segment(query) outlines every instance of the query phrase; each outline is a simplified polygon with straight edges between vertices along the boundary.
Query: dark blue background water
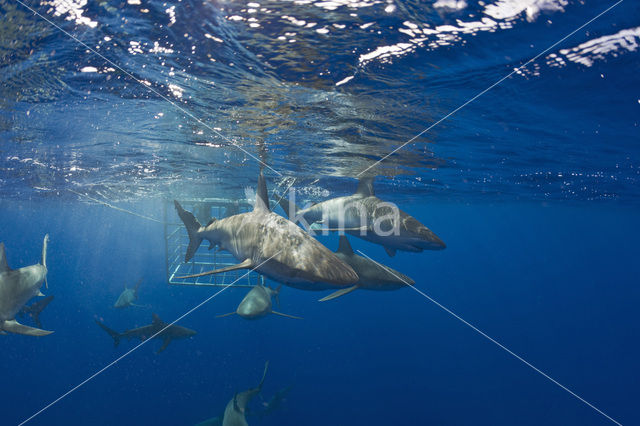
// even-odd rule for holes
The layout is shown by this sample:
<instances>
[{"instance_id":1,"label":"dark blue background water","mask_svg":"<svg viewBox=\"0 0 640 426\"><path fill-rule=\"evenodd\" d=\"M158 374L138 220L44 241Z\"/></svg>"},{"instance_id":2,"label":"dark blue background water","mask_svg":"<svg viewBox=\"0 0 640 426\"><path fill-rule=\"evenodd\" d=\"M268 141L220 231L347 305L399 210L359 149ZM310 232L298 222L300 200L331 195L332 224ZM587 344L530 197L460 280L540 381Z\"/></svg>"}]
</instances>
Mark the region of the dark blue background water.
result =
<instances>
[{"instance_id":1,"label":"dark blue background water","mask_svg":"<svg viewBox=\"0 0 640 426\"><path fill-rule=\"evenodd\" d=\"M92 2L55 15L63 2L28 2L30 6L155 89L155 94L12 0L0 0L0 236L13 268L33 264L40 258L42 236L50 233L48 290L55 298L42 314L43 326L56 332L48 337L1 336L4 362L0 365L2 424L18 424L137 344L123 341L119 348L93 321L98 318L117 330L148 324L154 311L169 323L214 293L214 289L169 286L166 281L163 225L92 203L75 193L86 194L142 214L160 219L165 198L220 195L235 197L256 182L258 157L286 178L295 177L302 196L314 201L354 192L354 176L614 3L603 1L472 2L456 11L416 1L339 5L262 2L259 8L243 2ZM621 423L638 425L639 329L638 199L640 83L638 3L627 0L376 167L376 192L425 223L447 243L447 250L387 257L382 248L354 239L355 248L414 278L417 287ZM293 386L281 409L262 419L248 418L251 425L595 425L612 423L411 289L385 293L359 291L329 303L316 302L323 294L283 289L281 311L305 317L302 322L273 316L254 322L214 316L234 310L246 290L229 289L179 323L199 332L190 340L173 342L163 354L154 354L161 342L151 341L28 423L47 425L189 425L219 414L234 393L258 383L265 360L271 360L263 392L265 402L282 387ZM139 302L153 307L117 311L111 307L121 290L143 277ZM447 27L480 22L490 16L493 31L456 32ZM370 56L381 46L401 46L404 52L390 57ZM289 182L267 169L269 188ZM425 31L426 41L406 32L414 26ZM320 238L333 251L337 246L337 236ZM175 5L175 23L167 9Z\"/></svg>"}]
</instances>

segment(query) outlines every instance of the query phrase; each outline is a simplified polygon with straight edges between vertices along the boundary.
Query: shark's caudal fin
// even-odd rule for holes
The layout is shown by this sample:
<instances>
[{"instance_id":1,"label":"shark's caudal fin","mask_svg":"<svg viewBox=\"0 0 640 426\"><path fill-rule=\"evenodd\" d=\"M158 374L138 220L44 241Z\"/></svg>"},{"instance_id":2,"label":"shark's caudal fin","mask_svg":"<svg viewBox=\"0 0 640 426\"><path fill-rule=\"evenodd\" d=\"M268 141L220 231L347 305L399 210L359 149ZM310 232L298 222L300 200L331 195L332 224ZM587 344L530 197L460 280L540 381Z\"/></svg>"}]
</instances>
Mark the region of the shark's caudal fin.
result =
<instances>
[{"instance_id":1,"label":"shark's caudal fin","mask_svg":"<svg viewBox=\"0 0 640 426\"><path fill-rule=\"evenodd\" d=\"M339 246L337 252L342 253L346 255L350 255L354 253L352 248L346 236L344 235L340 235L339 240Z\"/></svg>"},{"instance_id":2,"label":"shark's caudal fin","mask_svg":"<svg viewBox=\"0 0 640 426\"><path fill-rule=\"evenodd\" d=\"M189 243L185 257L185 262L188 262L192 258L202 242L202 238L197 234L201 226L193 214L183 209L181 205L174 199L174 204L179 216L183 222L187 230L189 238Z\"/></svg>"},{"instance_id":3,"label":"shark's caudal fin","mask_svg":"<svg viewBox=\"0 0 640 426\"><path fill-rule=\"evenodd\" d=\"M360 178L358 181L358 186L356 191L356 195L357 194L364 196L374 196L373 183L374 178L372 177L368 177L364 178Z\"/></svg>"},{"instance_id":4,"label":"shark's caudal fin","mask_svg":"<svg viewBox=\"0 0 640 426\"><path fill-rule=\"evenodd\" d=\"M359 288L360 286L361 285L357 284L351 287L341 289L319 300L320 301L322 302L332 300L339 297L349 293Z\"/></svg>"},{"instance_id":5,"label":"shark's caudal fin","mask_svg":"<svg viewBox=\"0 0 640 426\"><path fill-rule=\"evenodd\" d=\"M7 263L5 249L4 243L0 243L0 273L4 272L8 272L11 270Z\"/></svg>"},{"instance_id":6,"label":"shark's caudal fin","mask_svg":"<svg viewBox=\"0 0 640 426\"><path fill-rule=\"evenodd\" d=\"M256 193L256 198L254 206L254 210L263 210L270 211L268 195L265 179L262 170L260 171Z\"/></svg>"},{"instance_id":7,"label":"shark's caudal fin","mask_svg":"<svg viewBox=\"0 0 640 426\"><path fill-rule=\"evenodd\" d=\"M114 339L114 345L116 348L119 344L122 337L123 336L119 333L109 328L103 323L97 320L94 321Z\"/></svg>"},{"instance_id":8,"label":"shark's caudal fin","mask_svg":"<svg viewBox=\"0 0 640 426\"><path fill-rule=\"evenodd\" d=\"M15 320L9 321L4 321L1 326L2 330L12 333L33 336L43 336L51 334L54 331L49 331L23 325L19 323Z\"/></svg>"}]
</instances>

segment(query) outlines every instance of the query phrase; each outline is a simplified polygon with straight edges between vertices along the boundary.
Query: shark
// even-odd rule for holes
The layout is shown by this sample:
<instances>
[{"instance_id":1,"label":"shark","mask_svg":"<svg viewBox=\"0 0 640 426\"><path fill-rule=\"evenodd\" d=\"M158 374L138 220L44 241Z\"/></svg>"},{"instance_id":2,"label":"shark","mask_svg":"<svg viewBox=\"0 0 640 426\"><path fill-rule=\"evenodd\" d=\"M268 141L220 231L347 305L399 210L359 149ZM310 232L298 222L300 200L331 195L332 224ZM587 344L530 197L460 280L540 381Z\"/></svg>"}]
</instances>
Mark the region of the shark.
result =
<instances>
[{"instance_id":1,"label":"shark","mask_svg":"<svg viewBox=\"0 0 640 426\"><path fill-rule=\"evenodd\" d=\"M446 248L446 244L432 231L413 217L399 209L393 204L382 200L375 196L373 188L373 177L359 179L356 192L352 195L334 198L313 205L302 210L285 198L281 197L278 202L292 222L308 224L312 230L314 225L321 224L331 231L343 232L383 246L388 255L393 257L397 251L420 252L424 250L440 250Z\"/></svg>"},{"instance_id":2,"label":"shark","mask_svg":"<svg viewBox=\"0 0 640 426\"><path fill-rule=\"evenodd\" d=\"M46 282L47 269L46 262L46 254L49 237L46 233L43 243L41 263L20 268L15 270L10 268L7 262L4 243L0 243L0 333L6 334L6 332L34 336L44 336L54 332L23 325L16 321L15 317L30 299L36 296L44 296L40 290L42 284Z\"/></svg>"},{"instance_id":3,"label":"shark","mask_svg":"<svg viewBox=\"0 0 640 426\"><path fill-rule=\"evenodd\" d=\"M133 288L128 288L125 283L125 288L119 296L117 300L114 305L115 308L126 308L130 306L134 306L143 307L134 303L138 297L138 290L141 283L143 279L140 279Z\"/></svg>"},{"instance_id":4,"label":"shark","mask_svg":"<svg viewBox=\"0 0 640 426\"><path fill-rule=\"evenodd\" d=\"M43 299L39 300L28 306L23 306L19 313L20 316L28 315L32 318L38 328L41 328L42 326L39 316L46 306L54 299L54 295L49 295Z\"/></svg>"},{"instance_id":5,"label":"shark","mask_svg":"<svg viewBox=\"0 0 640 426\"><path fill-rule=\"evenodd\" d=\"M288 286L305 290L321 290L341 288L352 285L359 280L354 270L306 232L289 220L272 212L270 208L266 184L262 171L260 171L254 209L250 212L237 214L221 219L212 218L206 226L202 226L191 212L185 211L178 202L174 201L175 207L187 230L189 242L185 256L186 263L192 258L204 239L208 240L211 245L230 252L240 263L211 271L187 276L182 279L243 269L251 269L268 278Z\"/></svg>"},{"instance_id":6,"label":"shark","mask_svg":"<svg viewBox=\"0 0 640 426\"><path fill-rule=\"evenodd\" d=\"M245 296L239 305L236 311L226 314L220 315L217 317L223 317L236 314L246 319L252 320L262 318L271 313L285 317L296 319L303 319L299 317L278 312L272 309L272 297L275 297L279 305L279 294L281 285L275 289L259 284L251 289Z\"/></svg>"},{"instance_id":7,"label":"shark","mask_svg":"<svg viewBox=\"0 0 640 426\"><path fill-rule=\"evenodd\" d=\"M148 325L128 330L121 333L114 331L98 320L94 321L114 339L114 347L118 346L122 338L132 339L137 338L143 341L149 338L163 339L163 344L156 353L162 353L173 340L188 338L196 334L196 331L177 325L170 325L162 321L157 314L152 314L152 323Z\"/></svg>"},{"instance_id":8,"label":"shark","mask_svg":"<svg viewBox=\"0 0 640 426\"><path fill-rule=\"evenodd\" d=\"M353 286L339 290L319 300L322 301L328 301L344 295L358 289L382 291L395 290L407 286L415 285L415 281L409 277L393 269L360 255L355 254L346 236L342 234L339 238L339 245L336 254L339 258L347 263L355 270L359 277L359 281Z\"/></svg>"},{"instance_id":9,"label":"shark","mask_svg":"<svg viewBox=\"0 0 640 426\"><path fill-rule=\"evenodd\" d=\"M252 399L258 394L260 393L267 373L269 362L267 361L265 365L262 378L258 386L235 394L232 400L230 400L226 406L223 417L222 426L248 426L246 418L247 406Z\"/></svg>"}]
</instances>

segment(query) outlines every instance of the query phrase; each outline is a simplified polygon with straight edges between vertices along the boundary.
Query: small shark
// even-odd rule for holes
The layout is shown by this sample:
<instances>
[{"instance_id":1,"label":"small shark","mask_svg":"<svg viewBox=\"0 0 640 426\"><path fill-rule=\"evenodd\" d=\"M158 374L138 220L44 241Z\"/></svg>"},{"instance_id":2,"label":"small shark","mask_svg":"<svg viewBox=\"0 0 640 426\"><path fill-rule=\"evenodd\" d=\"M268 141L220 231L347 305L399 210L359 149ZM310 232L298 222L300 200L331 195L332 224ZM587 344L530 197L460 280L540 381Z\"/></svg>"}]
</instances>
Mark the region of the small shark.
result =
<instances>
[{"instance_id":1,"label":"small shark","mask_svg":"<svg viewBox=\"0 0 640 426\"><path fill-rule=\"evenodd\" d=\"M226 314L220 315L217 317L223 317L236 314L243 318L251 320L261 318L271 313L289 318L302 319L302 318L278 312L272 310L272 297L275 297L279 305L279 294L281 286L274 290L267 286L259 284L252 288L240 303L236 311Z\"/></svg>"},{"instance_id":2,"label":"small shark","mask_svg":"<svg viewBox=\"0 0 640 426\"><path fill-rule=\"evenodd\" d=\"M398 289L407 286L415 284L415 281L409 277L401 273L365 257L355 254L346 236L341 234L339 241L339 246L336 255L342 260L351 266L356 272L360 279L354 286L339 290L319 300L326 301L334 299L358 289L385 291Z\"/></svg>"},{"instance_id":3,"label":"small shark","mask_svg":"<svg viewBox=\"0 0 640 426\"><path fill-rule=\"evenodd\" d=\"M125 288L119 296L117 300L114 305L115 308L126 308L132 306L143 307L143 306L132 303L137 300L138 296L138 290L142 280L141 278L133 288L128 288L125 283Z\"/></svg>"},{"instance_id":4,"label":"small shark","mask_svg":"<svg viewBox=\"0 0 640 426\"><path fill-rule=\"evenodd\" d=\"M212 246L218 245L221 249L229 251L240 263L235 265L181 278L189 278L242 269L252 269L265 276L288 286L305 290L319 290L340 288L354 284L359 279L353 269L338 258L330 251L298 226L270 210L265 180L261 170L259 177L254 209L250 212L238 214L218 220L212 218L206 227L201 226L193 214L183 209L178 202L174 201L175 207L187 230L190 240L185 257L185 263L191 259L203 240L207 238Z\"/></svg>"},{"instance_id":5,"label":"small shark","mask_svg":"<svg viewBox=\"0 0 640 426\"><path fill-rule=\"evenodd\" d=\"M155 314L153 314L153 320L151 324L133 329L127 330L121 333L119 333L109 328L103 323L97 320L96 323L114 339L114 347L118 346L122 338L132 339L137 338L143 341L151 337L163 340L163 344L156 353L164 351L171 342L176 339L182 339L190 337L196 334L196 331L177 325L169 325L165 323Z\"/></svg>"},{"instance_id":6,"label":"small shark","mask_svg":"<svg viewBox=\"0 0 640 426\"><path fill-rule=\"evenodd\" d=\"M293 222L297 223L302 221L311 226L320 223L327 227L331 231L337 231L344 232L383 246L389 256L394 256L397 250L413 252L421 252L425 250L438 250L446 248L445 243L429 229L414 218L396 207L392 204L381 200L375 196L373 188L373 178L361 178L356 193L352 195L334 198L316 204L304 209L300 209L293 203L284 198L280 198L278 203Z\"/></svg>"},{"instance_id":7,"label":"small shark","mask_svg":"<svg viewBox=\"0 0 640 426\"><path fill-rule=\"evenodd\" d=\"M264 370L262 378L258 386L254 388L235 394L233 399L229 401L225 409L222 424L222 426L248 426L248 425L245 415L247 410L247 406L253 397L254 397L261 391L266 375L269 363L267 360Z\"/></svg>"},{"instance_id":8,"label":"small shark","mask_svg":"<svg viewBox=\"0 0 640 426\"><path fill-rule=\"evenodd\" d=\"M33 296L43 296L40 289L45 279L48 271L46 265L46 254L49 237L48 234L44 237L41 263L12 270L8 265L6 257L4 244L0 242L0 333L5 334L8 332L33 336L43 336L53 333L53 331L48 331L23 325L17 322L15 318L18 313Z\"/></svg>"},{"instance_id":9,"label":"small shark","mask_svg":"<svg viewBox=\"0 0 640 426\"><path fill-rule=\"evenodd\" d=\"M19 315L23 316L28 314L33 320L39 329L42 325L39 316L46 306L54 299L54 295L49 295L43 299L39 300L28 306L25 306L20 310Z\"/></svg>"}]
</instances>

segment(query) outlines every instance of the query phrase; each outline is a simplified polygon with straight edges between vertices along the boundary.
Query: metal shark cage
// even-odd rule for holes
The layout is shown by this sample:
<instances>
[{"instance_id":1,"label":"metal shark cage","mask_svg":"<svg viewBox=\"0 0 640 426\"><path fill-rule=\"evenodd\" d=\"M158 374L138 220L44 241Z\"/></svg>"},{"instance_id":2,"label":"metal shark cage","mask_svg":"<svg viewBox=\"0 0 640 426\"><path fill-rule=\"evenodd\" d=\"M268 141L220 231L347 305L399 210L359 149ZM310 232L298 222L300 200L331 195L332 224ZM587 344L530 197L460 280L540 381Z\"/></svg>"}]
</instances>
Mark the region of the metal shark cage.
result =
<instances>
[{"instance_id":1,"label":"metal shark cage","mask_svg":"<svg viewBox=\"0 0 640 426\"><path fill-rule=\"evenodd\" d=\"M262 277L258 273L241 270L230 271L218 274L191 278L180 278L188 275L197 274L237 264L239 262L228 252L208 248L207 241L203 242L191 260L185 264L184 260L189 241L186 229L176 212L172 201L166 200L164 204L164 226L166 271L168 284L175 285L208 286L216 287L229 285L235 287L250 287L259 283ZM179 199L180 204L187 210L192 212L201 224L206 225L212 218L221 219L230 215L249 211L253 206L246 200L233 200L221 198Z\"/></svg>"}]
</instances>

